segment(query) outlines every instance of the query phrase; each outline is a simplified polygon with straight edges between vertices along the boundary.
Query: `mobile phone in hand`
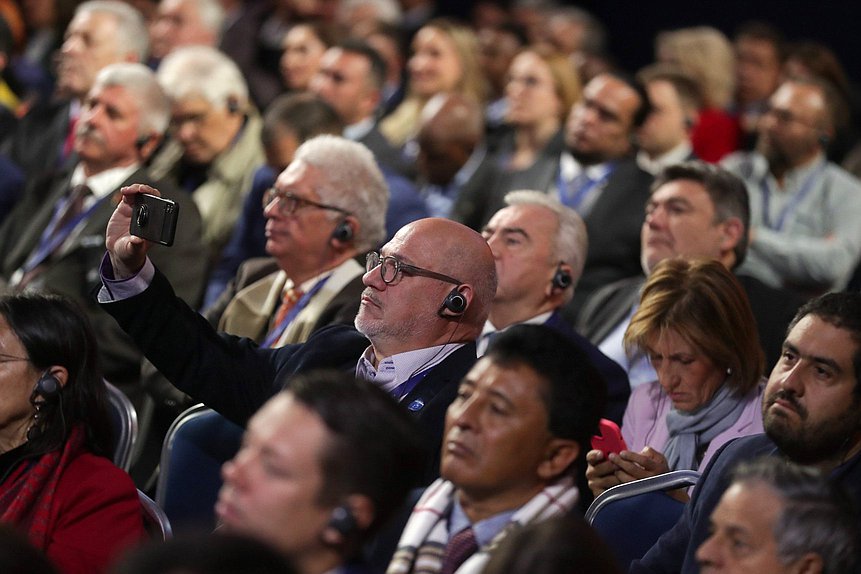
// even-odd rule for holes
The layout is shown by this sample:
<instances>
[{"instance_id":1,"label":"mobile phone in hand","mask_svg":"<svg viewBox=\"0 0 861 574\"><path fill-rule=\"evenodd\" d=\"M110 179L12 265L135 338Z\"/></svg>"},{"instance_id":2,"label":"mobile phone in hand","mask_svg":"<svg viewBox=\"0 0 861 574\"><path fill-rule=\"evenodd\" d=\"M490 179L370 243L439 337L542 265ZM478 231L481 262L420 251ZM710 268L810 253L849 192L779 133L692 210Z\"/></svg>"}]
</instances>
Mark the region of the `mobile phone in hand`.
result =
<instances>
[{"instance_id":1,"label":"mobile phone in hand","mask_svg":"<svg viewBox=\"0 0 861 574\"><path fill-rule=\"evenodd\" d=\"M135 194L132 216L129 230L131 234L153 242L168 246L172 245L174 241L180 206L171 200L145 193Z\"/></svg>"},{"instance_id":2,"label":"mobile phone in hand","mask_svg":"<svg viewBox=\"0 0 861 574\"><path fill-rule=\"evenodd\" d=\"M614 422L610 420L602 418L599 422L599 435L592 436L591 445L594 450L599 450L603 453L605 461L611 452L617 454L623 450L627 450L627 446L621 433L619 426Z\"/></svg>"}]
</instances>

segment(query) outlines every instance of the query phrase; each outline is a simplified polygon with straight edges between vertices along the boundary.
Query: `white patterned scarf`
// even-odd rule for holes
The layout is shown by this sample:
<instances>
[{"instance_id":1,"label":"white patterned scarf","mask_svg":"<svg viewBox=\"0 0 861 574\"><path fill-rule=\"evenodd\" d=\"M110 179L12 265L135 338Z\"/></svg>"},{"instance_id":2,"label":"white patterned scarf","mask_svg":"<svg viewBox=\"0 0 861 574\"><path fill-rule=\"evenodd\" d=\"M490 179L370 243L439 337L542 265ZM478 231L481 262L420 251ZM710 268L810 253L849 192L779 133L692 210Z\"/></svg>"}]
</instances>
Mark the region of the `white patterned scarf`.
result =
<instances>
[{"instance_id":1,"label":"white patterned scarf","mask_svg":"<svg viewBox=\"0 0 861 574\"><path fill-rule=\"evenodd\" d=\"M425 491L415 506L398 543L398 547L388 567L386 574L436 574L441 570L444 551L449 540L448 517L457 491L452 483L438 478ZM486 545L482 547L459 567L455 574L476 574L482 571L491 554L502 540L512 532L528 524L566 513L575 506L579 498L579 493L572 477L565 476L545 488L517 510L507 525Z\"/></svg>"}]
</instances>

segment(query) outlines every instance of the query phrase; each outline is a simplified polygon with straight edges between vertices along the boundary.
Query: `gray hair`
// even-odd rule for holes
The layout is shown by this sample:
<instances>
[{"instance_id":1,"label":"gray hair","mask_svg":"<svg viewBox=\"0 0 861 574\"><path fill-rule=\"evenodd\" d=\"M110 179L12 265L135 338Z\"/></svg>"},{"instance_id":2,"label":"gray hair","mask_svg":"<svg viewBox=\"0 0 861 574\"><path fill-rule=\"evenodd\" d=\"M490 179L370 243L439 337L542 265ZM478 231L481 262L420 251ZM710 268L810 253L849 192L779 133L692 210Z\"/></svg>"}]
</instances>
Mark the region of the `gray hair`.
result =
<instances>
[{"instance_id":1,"label":"gray hair","mask_svg":"<svg viewBox=\"0 0 861 574\"><path fill-rule=\"evenodd\" d=\"M320 170L326 179L324 186L317 191L323 201L350 212L359 221L359 228L353 240L356 249L360 252L376 248L386 237L385 220L389 197L388 187L371 151L362 144L334 135L319 135L304 142L296 151L293 161L302 161Z\"/></svg>"},{"instance_id":2,"label":"gray hair","mask_svg":"<svg viewBox=\"0 0 861 574\"><path fill-rule=\"evenodd\" d=\"M193 96L199 96L216 106L227 106L229 100L233 99L240 109L246 109L248 102L248 90L246 82L237 65L227 56L216 48L205 46L188 46L178 48L166 56L159 66L157 73L158 79L166 93L174 102Z\"/></svg>"},{"instance_id":3,"label":"gray hair","mask_svg":"<svg viewBox=\"0 0 861 574\"><path fill-rule=\"evenodd\" d=\"M553 263L564 262L572 267L572 286L576 287L577 282L582 274L588 248L588 236L586 226L579 214L574 210L566 206L555 198L543 192L534 190L516 190L505 194L504 203L509 206L522 205L534 205L546 208L556 214L558 222L558 226L553 253Z\"/></svg>"},{"instance_id":4,"label":"gray hair","mask_svg":"<svg viewBox=\"0 0 861 574\"><path fill-rule=\"evenodd\" d=\"M851 573L856 559L857 529L853 505L844 491L830 482L816 469L805 467L774 457L765 457L749 463L740 464L732 473L732 482L736 484L764 484L783 500L783 508L773 528L778 558L782 564L787 565L802 558L805 553L813 552L820 556L824 565L824 572L830 574Z\"/></svg>"},{"instance_id":5,"label":"gray hair","mask_svg":"<svg viewBox=\"0 0 861 574\"><path fill-rule=\"evenodd\" d=\"M117 20L117 45L118 55L132 54L140 62L146 62L149 50L149 37L147 27L144 19L140 12L128 3L116 0L90 0L79 5L75 11L74 16L96 12L110 14Z\"/></svg>"},{"instance_id":6,"label":"gray hair","mask_svg":"<svg viewBox=\"0 0 861 574\"><path fill-rule=\"evenodd\" d=\"M224 8L219 0L188 0L195 3L201 21L207 28L213 32L216 38L221 37L222 28L225 18Z\"/></svg>"},{"instance_id":7,"label":"gray hair","mask_svg":"<svg viewBox=\"0 0 861 574\"><path fill-rule=\"evenodd\" d=\"M138 63L116 63L104 67L98 74L94 82L93 88L117 86L125 88L129 95L135 102L139 111L140 119L138 129L139 136L147 136L155 133L161 136L167 128L170 118L170 102L157 80L155 74L145 65Z\"/></svg>"}]
</instances>

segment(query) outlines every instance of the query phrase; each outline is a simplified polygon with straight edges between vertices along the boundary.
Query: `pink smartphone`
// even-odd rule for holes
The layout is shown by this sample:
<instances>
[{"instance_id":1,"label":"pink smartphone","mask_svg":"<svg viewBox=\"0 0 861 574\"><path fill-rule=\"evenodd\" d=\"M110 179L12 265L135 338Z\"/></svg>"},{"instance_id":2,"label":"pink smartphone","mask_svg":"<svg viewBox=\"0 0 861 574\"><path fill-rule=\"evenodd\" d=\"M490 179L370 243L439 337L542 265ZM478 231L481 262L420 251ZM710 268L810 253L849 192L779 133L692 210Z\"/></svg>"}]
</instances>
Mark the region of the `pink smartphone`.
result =
<instances>
[{"instance_id":1,"label":"pink smartphone","mask_svg":"<svg viewBox=\"0 0 861 574\"><path fill-rule=\"evenodd\" d=\"M623 450L627 450L627 446L622 436L619 426L611 420L601 418L599 422L599 430L600 434L592 437L591 442L592 449L603 451L605 460L611 452L617 454Z\"/></svg>"}]
</instances>

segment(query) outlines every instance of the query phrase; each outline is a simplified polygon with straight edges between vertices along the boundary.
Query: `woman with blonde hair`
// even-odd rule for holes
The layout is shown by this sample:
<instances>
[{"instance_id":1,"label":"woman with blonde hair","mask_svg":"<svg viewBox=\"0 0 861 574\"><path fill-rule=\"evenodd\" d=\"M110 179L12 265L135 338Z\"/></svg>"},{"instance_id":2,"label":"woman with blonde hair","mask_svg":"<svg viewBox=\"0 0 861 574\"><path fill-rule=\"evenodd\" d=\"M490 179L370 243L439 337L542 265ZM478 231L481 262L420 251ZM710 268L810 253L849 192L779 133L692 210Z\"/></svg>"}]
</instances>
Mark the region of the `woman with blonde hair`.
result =
<instances>
[{"instance_id":1,"label":"woman with blonde hair","mask_svg":"<svg viewBox=\"0 0 861 574\"><path fill-rule=\"evenodd\" d=\"M421 110L434 95L453 92L466 95L483 105L487 94L486 80L479 66L477 37L470 28L446 19L434 19L421 28L415 35L412 46L413 53L407 64L409 75L408 91L405 100L389 115L380 122L380 130L393 146L402 147L416 137L419 128Z\"/></svg>"},{"instance_id":2,"label":"woman with blonde hair","mask_svg":"<svg viewBox=\"0 0 861 574\"><path fill-rule=\"evenodd\" d=\"M629 449L605 458L602 452L594 449L587 454L589 487L596 495L614 485L674 470L703 468L718 449L733 438L762 432L761 401L764 360L753 315L745 292L736 278L725 266L714 260L669 259L657 265L644 286L639 305L624 335L625 346L629 354L644 353L649 357L657 375L657 381L636 387L632 392L623 420L622 434Z\"/></svg>"},{"instance_id":3,"label":"woman with blonde hair","mask_svg":"<svg viewBox=\"0 0 861 574\"><path fill-rule=\"evenodd\" d=\"M571 107L580 99L581 87L579 78L570 60L559 54L545 54L537 50L529 48L520 52L514 59L509 69L505 93L509 103L506 119L507 124L512 128L511 132L502 138L496 151L497 162L505 176L500 181L499 196L510 190L529 188L543 188L539 181L546 179L548 173L555 173L558 159L564 148L564 125Z\"/></svg>"},{"instance_id":4,"label":"woman with blonde hair","mask_svg":"<svg viewBox=\"0 0 861 574\"><path fill-rule=\"evenodd\" d=\"M659 33L656 40L656 59L660 62L674 64L696 81L703 99L703 107L691 135L694 151L699 158L714 163L739 147L740 129L737 121L727 110L732 105L735 88L735 58L732 45L725 35L715 28L702 26Z\"/></svg>"}]
</instances>

